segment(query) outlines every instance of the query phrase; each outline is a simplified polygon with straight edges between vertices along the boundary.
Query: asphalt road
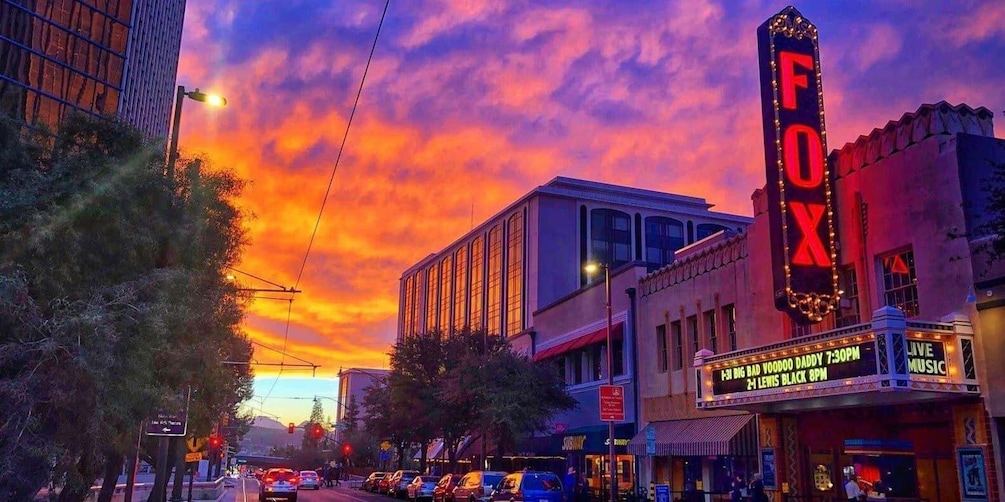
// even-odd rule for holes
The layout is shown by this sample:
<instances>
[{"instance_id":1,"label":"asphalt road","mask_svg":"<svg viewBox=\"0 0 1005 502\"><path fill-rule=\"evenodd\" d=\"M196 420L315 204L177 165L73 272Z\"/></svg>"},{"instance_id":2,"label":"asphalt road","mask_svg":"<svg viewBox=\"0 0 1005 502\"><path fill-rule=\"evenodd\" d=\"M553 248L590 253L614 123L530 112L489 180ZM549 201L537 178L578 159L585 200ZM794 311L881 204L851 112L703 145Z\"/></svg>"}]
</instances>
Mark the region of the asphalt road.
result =
<instances>
[{"instance_id":1,"label":"asphalt road","mask_svg":"<svg viewBox=\"0 0 1005 502\"><path fill-rule=\"evenodd\" d=\"M342 486L333 488L322 488L318 490L299 490L298 495L298 502L394 502L396 499L351 488L344 484ZM236 485L233 489L229 489L221 502L259 502L259 483L255 478L243 478L230 480Z\"/></svg>"}]
</instances>

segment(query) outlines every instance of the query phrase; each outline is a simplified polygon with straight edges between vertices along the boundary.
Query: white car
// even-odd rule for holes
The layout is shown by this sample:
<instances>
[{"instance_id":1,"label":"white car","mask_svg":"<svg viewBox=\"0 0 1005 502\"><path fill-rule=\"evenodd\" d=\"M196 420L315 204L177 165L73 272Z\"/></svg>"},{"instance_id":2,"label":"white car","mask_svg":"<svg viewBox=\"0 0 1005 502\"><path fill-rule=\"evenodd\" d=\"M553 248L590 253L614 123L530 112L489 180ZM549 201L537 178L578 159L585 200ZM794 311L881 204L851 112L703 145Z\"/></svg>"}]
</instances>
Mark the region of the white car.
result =
<instances>
[{"instance_id":1,"label":"white car","mask_svg":"<svg viewBox=\"0 0 1005 502\"><path fill-rule=\"evenodd\" d=\"M263 475L260 486L259 501L282 500L290 502L296 502L297 498L299 480L297 474L289 469L277 468L267 470Z\"/></svg>"},{"instance_id":2,"label":"white car","mask_svg":"<svg viewBox=\"0 0 1005 502\"><path fill-rule=\"evenodd\" d=\"M298 486L301 489L305 489L310 488L316 490L320 490L320 479L316 471L305 470L299 472L300 482Z\"/></svg>"}]
</instances>

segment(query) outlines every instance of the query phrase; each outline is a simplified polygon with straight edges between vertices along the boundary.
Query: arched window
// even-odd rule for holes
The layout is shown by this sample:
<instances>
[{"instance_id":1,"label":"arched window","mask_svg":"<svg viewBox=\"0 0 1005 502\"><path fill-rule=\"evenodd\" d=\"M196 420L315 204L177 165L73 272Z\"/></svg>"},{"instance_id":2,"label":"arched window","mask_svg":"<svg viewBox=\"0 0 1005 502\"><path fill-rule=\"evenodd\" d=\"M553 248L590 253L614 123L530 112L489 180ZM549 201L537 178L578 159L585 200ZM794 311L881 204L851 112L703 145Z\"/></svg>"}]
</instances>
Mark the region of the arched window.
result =
<instances>
[{"instance_id":1,"label":"arched window","mask_svg":"<svg viewBox=\"0 0 1005 502\"><path fill-rule=\"evenodd\" d=\"M697 240L700 240L719 232L727 229L726 227L718 224L697 224Z\"/></svg>"},{"instance_id":2,"label":"arched window","mask_svg":"<svg viewBox=\"0 0 1005 502\"><path fill-rule=\"evenodd\" d=\"M456 251L454 255L454 319L453 326L455 330L461 330L468 322L466 304L469 292L468 287L468 247L465 245Z\"/></svg>"},{"instance_id":3,"label":"arched window","mask_svg":"<svg viewBox=\"0 0 1005 502\"><path fill-rule=\"evenodd\" d=\"M451 317L452 297L453 269L452 255L448 254L441 262L440 293L440 310L438 326L443 333L447 333L451 332Z\"/></svg>"},{"instance_id":4,"label":"arched window","mask_svg":"<svg viewBox=\"0 0 1005 502\"><path fill-rule=\"evenodd\" d=\"M426 320L425 331L428 332L437 328L438 315L439 311L438 300L439 300L438 291L439 281L438 264L433 264L427 270L426 312Z\"/></svg>"},{"instance_id":5,"label":"arched window","mask_svg":"<svg viewBox=\"0 0 1005 502\"><path fill-rule=\"evenodd\" d=\"M502 232L501 225L497 225L490 230L488 236L487 265L487 324L486 328L489 334L502 334Z\"/></svg>"},{"instance_id":6,"label":"arched window","mask_svg":"<svg viewBox=\"0 0 1005 502\"><path fill-rule=\"evenodd\" d=\"M507 226L507 309L506 322L507 326L506 335L511 336L519 332L524 328L523 303L524 294L523 287L524 237L524 224L522 212L513 215L509 218Z\"/></svg>"},{"instance_id":7,"label":"arched window","mask_svg":"<svg viewBox=\"0 0 1005 502\"><path fill-rule=\"evenodd\" d=\"M654 216L645 218L645 232L646 260L650 269L656 269L671 263L674 258L674 252L686 245L683 222L668 217Z\"/></svg>"},{"instance_id":8,"label":"arched window","mask_svg":"<svg viewBox=\"0 0 1005 502\"><path fill-rule=\"evenodd\" d=\"M611 209L592 209L591 214L591 260L607 265L612 268L631 261L631 219L627 213Z\"/></svg>"},{"instance_id":9,"label":"arched window","mask_svg":"<svg viewBox=\"0 0 1005 502\"><path fill-rule=\"evenodd\" d=\"M480 329L484 326L483 316L484 310L484 300L485 296L484 289L485 284L484 279L484 259L485 255L484 246L484 237L480 235L473 240L471 246L470 308L469 321L469 325L473 330Z\"/></svg>"}]
</instances>

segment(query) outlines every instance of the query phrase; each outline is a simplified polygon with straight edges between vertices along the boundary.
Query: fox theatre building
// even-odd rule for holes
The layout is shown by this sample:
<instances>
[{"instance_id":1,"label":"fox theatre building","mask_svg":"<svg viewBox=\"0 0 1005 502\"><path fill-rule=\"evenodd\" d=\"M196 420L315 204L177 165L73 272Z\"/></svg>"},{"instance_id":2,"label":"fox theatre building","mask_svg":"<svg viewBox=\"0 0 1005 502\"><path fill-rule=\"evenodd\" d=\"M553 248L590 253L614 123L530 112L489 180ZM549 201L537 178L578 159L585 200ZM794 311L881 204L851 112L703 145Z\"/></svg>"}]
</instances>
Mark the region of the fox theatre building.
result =
<instances>
[{"instance_id":1,"label":"fox theatre building","mask_svg":"<svg viewBox=\"0 0 1005 502\"><path fill-rule=\"evenodd\" d=\"M736 313L740 340L749 340L730 352L696 351L693 365L697 409L756 413L757 463L767 488L777 502L781 495L847 501L846 482L857 478L861 489L873 497L953 501L1000 500L1000 413L992 408L998 389L987 383L1002 380L1000 335L981 325L984 289L977 285L1005 283L979 259L972 235L986 213L986 191L982 187L994 163L1005 163L1005 142L994 138L988 109L942 103L922 107L827 155L817 29L794 8L788 7L758 28L767 185L754 194L755 220L745 237L750 254L744 267L751 314ZM985 287L988 299L1001 292Z\"/></svg>"}]
</instances>

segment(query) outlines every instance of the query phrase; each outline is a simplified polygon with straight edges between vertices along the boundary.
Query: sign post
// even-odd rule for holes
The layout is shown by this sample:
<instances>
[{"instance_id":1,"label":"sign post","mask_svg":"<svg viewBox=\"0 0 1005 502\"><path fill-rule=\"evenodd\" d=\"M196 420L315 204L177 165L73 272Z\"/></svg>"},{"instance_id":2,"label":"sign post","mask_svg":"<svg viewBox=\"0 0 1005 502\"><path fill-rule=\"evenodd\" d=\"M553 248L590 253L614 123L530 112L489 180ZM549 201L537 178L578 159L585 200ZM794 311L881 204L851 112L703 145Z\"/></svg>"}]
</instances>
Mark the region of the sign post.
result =
<instances>
[{"instance_id":1,"label":"sign post","mask_svg":"<svg viewBox=\"0 0 1005 502\"><path fill-rule=\"evenodd\" d=\"M654 456L656 453L656 434L655 427L650 423L646 428L646 456Z\"/></svg>"},{"instance_id":2,"label":"sign post","mask_svg":"<svg viewBox=\"0 0 1005 502\"><path fill-rule=\"evenodd\" d=\"M600 421L625 421L624 395L624 390L622 386L612 385L602 385L599 387L600 399Z\"/></svg>"},{"instance_id":3,"label":"sign post","mask_svg":"<svg viewBox=\"0 0 1005 502\"><path fill-rule=\"evenodd\" d=\"M655 502L670 502L670 492L669 485L664 484L660 484L655 486Z\"/></svg>"}]
</instances>

